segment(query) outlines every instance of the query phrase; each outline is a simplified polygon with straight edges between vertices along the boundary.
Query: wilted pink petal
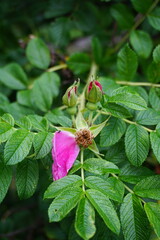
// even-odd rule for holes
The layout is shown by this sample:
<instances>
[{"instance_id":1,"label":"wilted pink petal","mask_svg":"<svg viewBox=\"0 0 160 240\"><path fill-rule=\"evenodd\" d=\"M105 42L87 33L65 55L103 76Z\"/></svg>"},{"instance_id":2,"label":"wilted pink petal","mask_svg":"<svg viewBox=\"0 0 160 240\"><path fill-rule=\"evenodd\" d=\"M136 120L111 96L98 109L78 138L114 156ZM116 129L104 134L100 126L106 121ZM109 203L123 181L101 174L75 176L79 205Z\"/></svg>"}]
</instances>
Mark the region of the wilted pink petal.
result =
<instances>
[{"instance_id":1,"label":"wilted pink petal","mask_svg":"<svg viewBox=\"0 0 160 240\"><path fill-rule=\"evenodd\" d=\"M55 180L57 180L67 175L67 174L69 170L72 166L76 159L79 153L80 149L76 142L75 137L74 135L66 131L57 131L59 132L55 132L52 142L53 142L52 155L53 160L54 162L52 166L52 172L54 181Z\"/></svg>"}]
</instances>

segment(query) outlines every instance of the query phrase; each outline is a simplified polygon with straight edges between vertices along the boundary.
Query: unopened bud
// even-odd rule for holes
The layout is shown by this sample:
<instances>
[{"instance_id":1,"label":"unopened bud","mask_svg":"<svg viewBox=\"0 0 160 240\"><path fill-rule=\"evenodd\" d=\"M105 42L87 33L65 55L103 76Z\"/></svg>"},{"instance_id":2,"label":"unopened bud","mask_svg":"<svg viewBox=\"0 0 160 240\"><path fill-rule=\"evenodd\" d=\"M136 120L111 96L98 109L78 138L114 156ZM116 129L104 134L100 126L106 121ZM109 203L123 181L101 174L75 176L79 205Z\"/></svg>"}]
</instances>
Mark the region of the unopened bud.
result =
<instances>
[{"instance_id":1,"label":"unopened bud","mask_svg":"<svg viewBox=\"0 0 160 240\"><path fill-rule=\"evenodd\" d=\"M76 81L76 83L67 89L67 90L62 99L63 100L63 104L69 107L72 107L76 105L77 101L77 92L78 84Z\"/></svg>"},{"instance_id":2,"label":"unopened bud","mask_svg":"<svg viewBox=\"0 0 160 240\"><path fill-rule=\"evenodd\" d=\"M101 84L97 81L93 80L95 81L91 81L88 85L85 93L86 98L88 101L88 102L92 103L96 103L100 101L102 99L102 95L103 93Z\"/></svg>"}]
</instances>

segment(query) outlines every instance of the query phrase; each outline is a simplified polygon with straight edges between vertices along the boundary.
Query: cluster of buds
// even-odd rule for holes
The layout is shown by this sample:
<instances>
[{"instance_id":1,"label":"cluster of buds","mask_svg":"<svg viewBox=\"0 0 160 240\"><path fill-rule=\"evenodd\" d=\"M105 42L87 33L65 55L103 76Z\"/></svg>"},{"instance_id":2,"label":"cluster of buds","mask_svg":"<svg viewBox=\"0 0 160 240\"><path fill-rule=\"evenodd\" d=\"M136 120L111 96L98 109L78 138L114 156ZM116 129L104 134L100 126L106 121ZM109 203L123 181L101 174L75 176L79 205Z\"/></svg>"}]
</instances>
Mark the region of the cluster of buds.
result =
<instances>
[{"instance_id":1,"label":"cluster of buds","mask_svg":"<svg viewBox=\"0 0 160 240\"><path fill-rule=\"evenodd\" d=\"M89 110L93 111L97 109L97 103L102 100L102 95L103 93L101 84L98 81L94 80L87 85L85 93L85 97L88 102L87 102L86 106ZM79 82L80 81L76 81L72 86L68 88L64 95L62 99L63 100L63 104L67 106L68 107L67 109L68 113L72 115L76 114L77 110L76 106L77 104L77 100L78 98L77 93Z\"/></svg>"}]
</instances>

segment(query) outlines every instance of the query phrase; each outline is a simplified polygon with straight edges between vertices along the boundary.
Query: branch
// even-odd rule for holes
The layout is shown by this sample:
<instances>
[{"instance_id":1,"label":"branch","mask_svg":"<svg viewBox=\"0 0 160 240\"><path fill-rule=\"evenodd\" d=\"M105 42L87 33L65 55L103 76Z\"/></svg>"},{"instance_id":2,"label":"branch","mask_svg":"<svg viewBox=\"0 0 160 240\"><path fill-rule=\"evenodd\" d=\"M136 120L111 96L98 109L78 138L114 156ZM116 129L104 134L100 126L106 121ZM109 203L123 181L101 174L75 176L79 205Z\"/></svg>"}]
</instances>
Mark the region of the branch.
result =
<instances>
[{"instance_id":1,"label":"branch","mask_svg":"<svg viewBox=\"0 0 160 240\"><path fill-rule=\"evenodd\" d=\"M116 83L121 85L136 86L142 86L155 87L160 88L160 84L155 84L147 82L134 82L120 81L116 81Z\"/></svg>"}]
</instances>

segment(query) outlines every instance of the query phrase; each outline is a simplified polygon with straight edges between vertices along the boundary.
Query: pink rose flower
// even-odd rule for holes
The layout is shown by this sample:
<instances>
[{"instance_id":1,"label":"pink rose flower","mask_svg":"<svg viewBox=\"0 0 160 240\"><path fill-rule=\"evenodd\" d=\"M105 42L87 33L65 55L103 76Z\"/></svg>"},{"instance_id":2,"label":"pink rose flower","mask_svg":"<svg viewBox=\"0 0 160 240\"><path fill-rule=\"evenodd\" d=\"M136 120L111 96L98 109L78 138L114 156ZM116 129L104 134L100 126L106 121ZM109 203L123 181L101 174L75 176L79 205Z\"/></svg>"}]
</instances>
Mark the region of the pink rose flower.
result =
<instances>
[{"instance_id":1,"label":"pink rose flower","mask_svg":"<svg viewBox=\"0 0 160 240\"><path fill-rule=\"evenodd\" d=\"M52 152L52 157L54 162L52 166L52 171L53 179L56 180L57 180L67 175L68 172L74 163L79 153L80 149L76 142L75 136L72 134L66 131L58 131L56 132L55 133L52 141L53 145Z\"/></svg>"}]
</instances>

